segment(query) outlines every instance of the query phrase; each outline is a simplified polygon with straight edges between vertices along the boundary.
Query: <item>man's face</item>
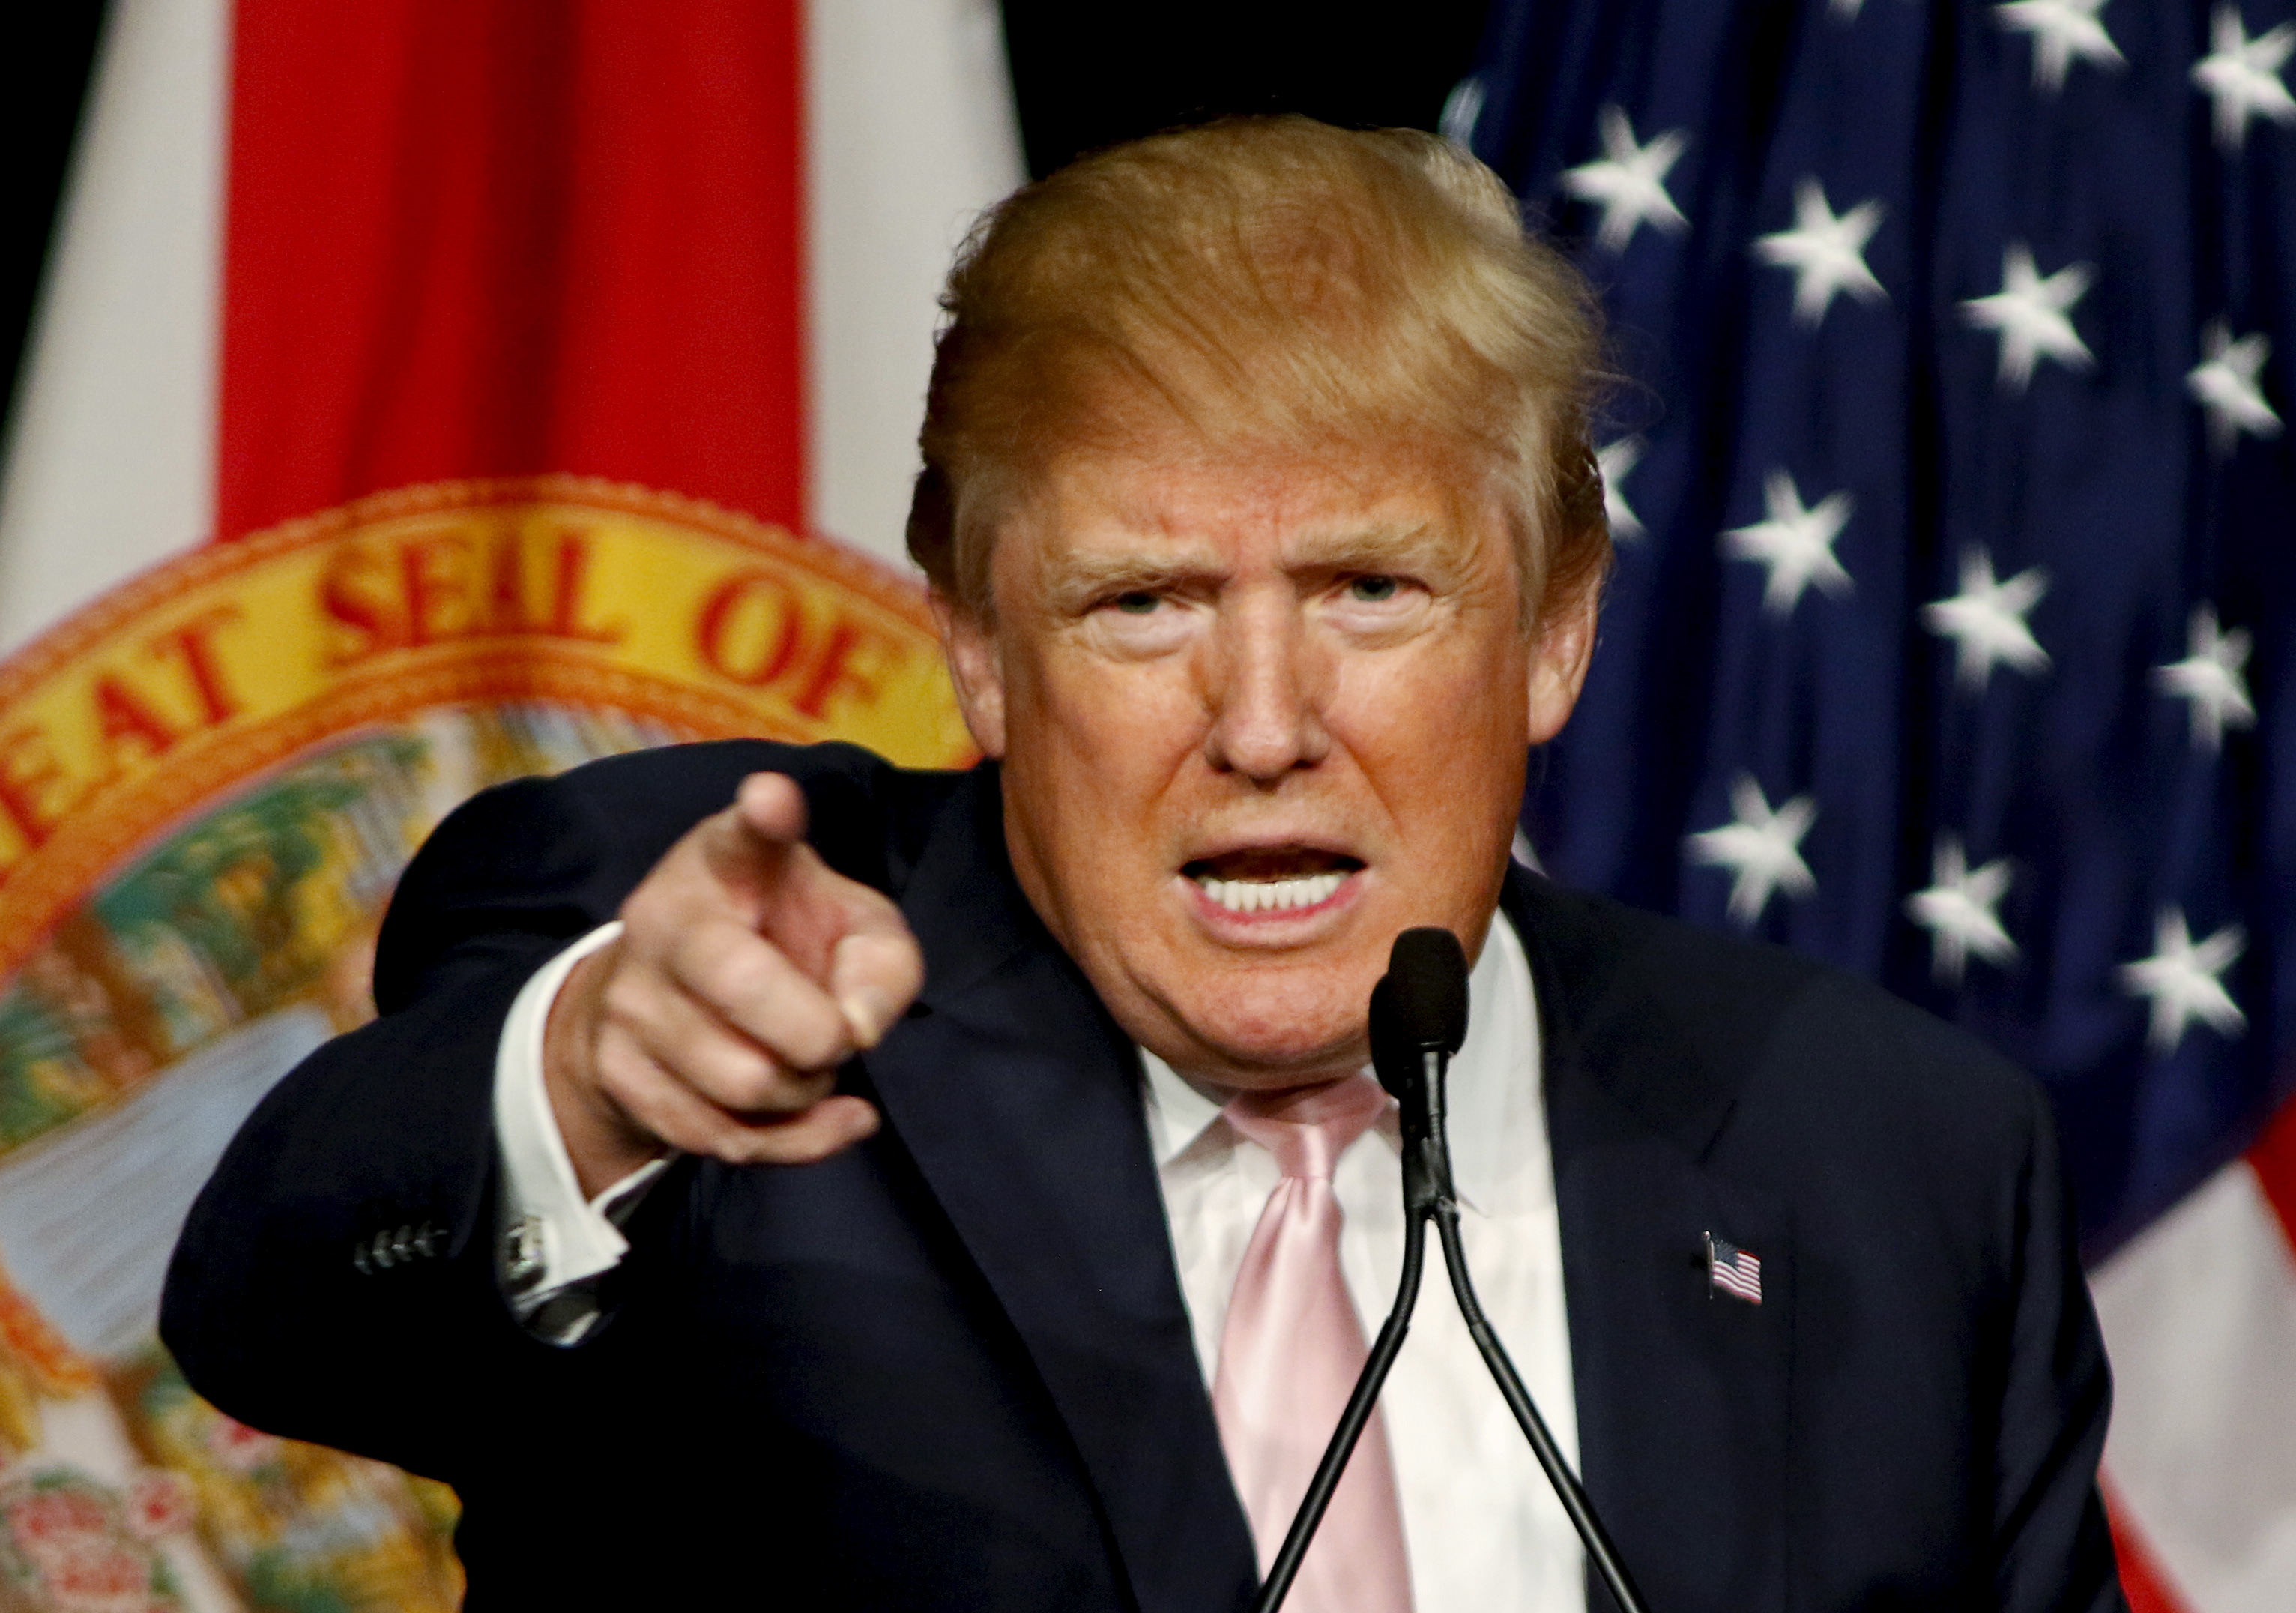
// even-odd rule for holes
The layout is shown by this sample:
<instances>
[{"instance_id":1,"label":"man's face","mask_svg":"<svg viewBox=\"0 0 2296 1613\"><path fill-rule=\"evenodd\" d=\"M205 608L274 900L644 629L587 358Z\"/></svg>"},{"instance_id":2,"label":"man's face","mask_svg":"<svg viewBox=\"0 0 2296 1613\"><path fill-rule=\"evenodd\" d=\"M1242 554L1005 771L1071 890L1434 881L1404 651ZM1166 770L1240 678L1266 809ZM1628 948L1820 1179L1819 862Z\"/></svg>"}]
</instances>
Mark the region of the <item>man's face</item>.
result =
<instances>
[{"instance_id":1,"label":"man's face","mask_svg":"<svg viewBox=\"0 0 2296 1613\"><path fill-rule=\"evenodd\" d=\"M1444 926L1478 951L1495 907L1523 783L1527 745L1552 737L1570 711L1591 641L1592 604L1523 632L1511 545L1496 505L1464 502L1412 465L1332 470L1305 461L1196 456L1071 458L996 537L993 629L943 609L951 661L969 722L984 752L1003 758L1006 833L1016 873L1033 906L1129 1034L1182 1070L1220 1084L1280 1088L1336 1076L1365 1062L1365 1003L1398 932L1415 925Z\"/></svg>"}]
</instances>

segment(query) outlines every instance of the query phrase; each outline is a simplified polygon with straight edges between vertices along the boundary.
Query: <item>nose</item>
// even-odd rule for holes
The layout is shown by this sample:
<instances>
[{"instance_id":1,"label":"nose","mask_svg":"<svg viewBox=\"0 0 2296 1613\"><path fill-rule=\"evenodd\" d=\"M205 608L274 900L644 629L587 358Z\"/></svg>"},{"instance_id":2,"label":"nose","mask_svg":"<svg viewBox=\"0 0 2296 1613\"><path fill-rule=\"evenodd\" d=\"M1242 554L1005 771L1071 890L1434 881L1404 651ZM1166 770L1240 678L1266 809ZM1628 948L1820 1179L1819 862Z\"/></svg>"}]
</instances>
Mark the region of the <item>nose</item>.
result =
<instances>
[{"instance_id":1,"label":"nose","mask_svg":"<svg viewBox=\"0 0 2296 1613\"><path fill-rule=\"evenodd\" d=\"M1329 752L1331 741L1320 712L1321 682L1312 663L1313 653L1296 604L1287 598L1265 597L1223 605L1208 671L1208 703L1212 716L1206 741L1206 759L1214 770L1237 773L1259 783L1274 783L1295 769L1315 766Z\"/></svg>"}]
</instances>

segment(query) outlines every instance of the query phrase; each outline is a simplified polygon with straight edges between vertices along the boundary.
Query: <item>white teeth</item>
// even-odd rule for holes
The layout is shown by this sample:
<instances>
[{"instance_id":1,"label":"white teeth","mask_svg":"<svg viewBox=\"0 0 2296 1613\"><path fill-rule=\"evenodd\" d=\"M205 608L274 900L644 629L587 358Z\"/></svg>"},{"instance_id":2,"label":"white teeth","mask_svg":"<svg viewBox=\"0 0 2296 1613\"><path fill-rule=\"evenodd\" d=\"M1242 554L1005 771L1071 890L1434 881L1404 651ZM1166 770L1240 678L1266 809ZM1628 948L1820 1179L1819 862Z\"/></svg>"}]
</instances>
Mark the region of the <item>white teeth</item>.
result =
<instances>
[{"instance_id":1,"label":"white teeth","mask_svg":"<svg viewBox=\"0 0 2296 1613\"><path fill-rule=\"evenodd\" d=\"M1213 901L1231 912L1283 911L1314 907L1332 897L1348 876L1344 872L1332 871L1322 874L1273 880L1223 880L1209 876L1199 879L1200 886Z\"/></svg>"}]
</instances>

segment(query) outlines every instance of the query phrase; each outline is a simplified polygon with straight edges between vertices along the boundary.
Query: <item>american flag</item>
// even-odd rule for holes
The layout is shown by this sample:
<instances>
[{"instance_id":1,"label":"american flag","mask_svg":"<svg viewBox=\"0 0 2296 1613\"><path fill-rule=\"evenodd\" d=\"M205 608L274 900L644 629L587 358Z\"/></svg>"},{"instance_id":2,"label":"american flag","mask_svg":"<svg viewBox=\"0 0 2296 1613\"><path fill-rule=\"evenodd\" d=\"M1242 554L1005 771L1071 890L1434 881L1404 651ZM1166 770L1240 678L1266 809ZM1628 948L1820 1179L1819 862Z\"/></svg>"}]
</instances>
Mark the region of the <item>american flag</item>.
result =
<instances>
[{"instance_id":1,"label":"american flag","mask_svg":"<svg viewBox=\"0 0 2296 1613\"><path fill-rule=\"evenodd\" d=\"M1709 1233L1705 1237L1710 1288L1757 1305L1762 1304L1760 1263L1757 1256Z\"/></svg>"},{"instance_id":2,"label":"american flag","mask_svg":"<svg viewBox=\"0 0 2296 1613\"><path fill-rule=\"evenodd\" d=\"M2296 392L2296 0L1496 0L1477 70L1455 98L1448 129L1495 166L1602 288L1625 382L1600 445L1620 558L1586 698L1526 802L1525 834L1557 876L1720 927L1770 937L1866 975L1984 1037L2040 1076L2054 1099L2118 1387L2105 1480L2138 1606L2226 1613L2296 1607L2296 448L2283 424Z\"/></svg>"}]
</instances>

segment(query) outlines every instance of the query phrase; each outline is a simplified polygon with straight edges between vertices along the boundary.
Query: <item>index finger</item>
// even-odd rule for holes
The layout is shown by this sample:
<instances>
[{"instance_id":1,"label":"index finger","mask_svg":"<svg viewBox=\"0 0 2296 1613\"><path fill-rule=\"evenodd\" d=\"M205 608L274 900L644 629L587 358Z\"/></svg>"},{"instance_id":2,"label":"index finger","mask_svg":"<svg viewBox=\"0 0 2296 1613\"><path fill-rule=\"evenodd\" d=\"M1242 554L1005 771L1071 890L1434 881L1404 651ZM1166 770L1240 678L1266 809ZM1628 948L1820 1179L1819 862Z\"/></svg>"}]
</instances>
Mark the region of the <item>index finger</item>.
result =
<instances>
[{"instance_id":1,"label":"index finger","mask_svg":"<svg viewBox=\"0 0 2296 1613\"><path fill-rule=\"evenodd\" d=\"M758 771L742 779L733 805L718 817L702 849L715 876L756 902L746 921L831 996L856 1049L873 1047L914 997L923 980L922 956L897 908L882 893L829 868L804 843L808 813L801 789L786 775Z\"/></svg>"},{"instance_id":2,"label":"index finger","mask_svg":"<svg viewBox=\"0 0 2296 1613\"><path fill-rule=\"evenodd\" d=\"M792 852L803 844L808 819L805 798L793 779L779 773L756 772L742 778L732 804L711 819L700 843L709 871L729 885L756 889L779 874Z\"/></svg>"}]
</instances>

